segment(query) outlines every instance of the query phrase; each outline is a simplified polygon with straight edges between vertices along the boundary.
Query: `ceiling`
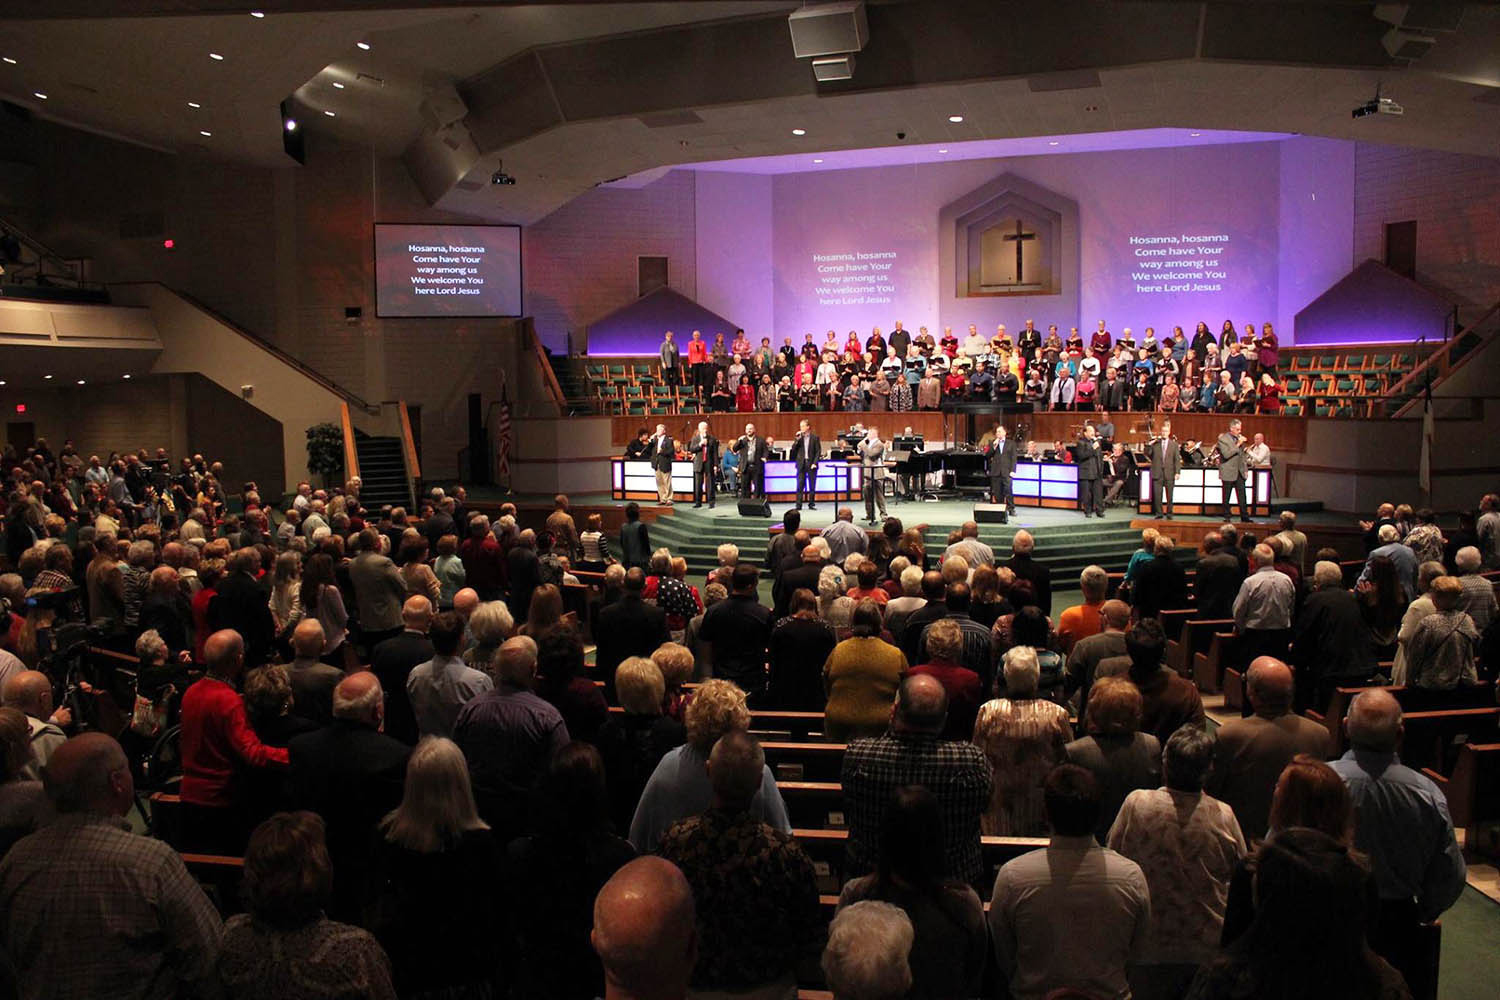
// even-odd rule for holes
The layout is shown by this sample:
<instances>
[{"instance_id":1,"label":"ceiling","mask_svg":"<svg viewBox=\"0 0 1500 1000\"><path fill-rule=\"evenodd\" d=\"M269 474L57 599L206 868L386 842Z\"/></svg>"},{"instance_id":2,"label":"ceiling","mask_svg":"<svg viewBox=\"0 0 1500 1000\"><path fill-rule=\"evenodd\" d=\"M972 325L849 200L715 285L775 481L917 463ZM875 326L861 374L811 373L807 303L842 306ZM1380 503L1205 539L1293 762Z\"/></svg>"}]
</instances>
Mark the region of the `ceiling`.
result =
<instances>
[{"instance_id":1,"label":"ceiling","mask_svg":"<svg viewBox=\"0 0 1500 1000\"><path fill-rule=\"evenodd\" d=\"M438 207L486 220L530 223L599 183L666 166L769 156L767 171L824 153L886 147L978 149L997 141L1162 129L1304 133L1490 155L1500 149L1500 9L1466 5L1459 25L1413 66L1393 63L1378 43L1385 28L1369 3L1000 2L913 0L870 5L870 39L849 84L814 86L808 66L792 55L783 2L469 4L411 9L375 0L284 0L255 8L207 0L50 0L42 4L0 0L0 70L0 97L47 118L168 151L294 170L282 149L279 103L294 94L313 144L325 133L397 157L422 138L424 95L457 90L469 109L462 125L478 149L435 193ZM1371 97L1377 84L1405 107L1405 115L1351 119L1350 110ZM502 163L519 184L492 188L487 178Z\"/></svg>"}]
</instances>

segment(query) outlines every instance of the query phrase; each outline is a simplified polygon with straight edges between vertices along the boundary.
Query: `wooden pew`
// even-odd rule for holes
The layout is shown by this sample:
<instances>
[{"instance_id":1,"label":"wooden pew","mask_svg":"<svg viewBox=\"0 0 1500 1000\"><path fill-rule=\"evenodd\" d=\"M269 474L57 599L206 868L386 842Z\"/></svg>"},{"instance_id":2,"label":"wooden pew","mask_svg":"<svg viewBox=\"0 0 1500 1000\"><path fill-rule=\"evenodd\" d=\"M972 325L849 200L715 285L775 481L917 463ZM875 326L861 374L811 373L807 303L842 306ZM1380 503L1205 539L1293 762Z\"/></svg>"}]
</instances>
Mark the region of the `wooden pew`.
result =
<instances>
[{"instance_id":1,"label":"wooden pew","mask_svg":"<svg viewBox=\"0 0 1500 1000\"><path fill-rule=\"evenodd\" d=\"M844 869L848 832L844 830L814 830L794 828L792 834L813 861L818 875L820 893L838 893L846 880ZM997 869L1005 863L1030 851L1046 847L1049 839L1045 838L983 836L981 840L985 885L992 884Z\"/></svg>"},{"instance_id":2,"label":"wooden pew","mask_svg":"<svg viewBox=\"0 0 1500 1000\"><path fill-rule=\"evenodd\" d=\"M842 763L846 745L842 743L798 742L767 741L761 744L767 762L777 780L836 782L841 780Z\"/></svg>"},{"instance_id":3,"label":"wooden pew","mask_svg":"<svg viewBox=\"0 0 1500 1000\"><path fill-rule=\"evenodd\" d=\"M1496 704L1493 682L1485 681L1477 685L1456 688L1452 690L1433 690L1400 685L1383 687L1398 701L1405 713L1484 707ZM1335 689L1326 713L1307 711L1307 717L1324 724L1329 731L1336 754L1342 754L1346 748L1343 723L1353 699L1370 686L1342 686Z\"/></svg>"},{"instance_id":4,"label":"wooden pew","mask_svg":"<svg viewBox=\"0 0 1500 1000\"><path fill-rule=\"evenodd\" d=\"M1409 712L1403 715L1404 732L1400 752L1402 763L1415 769L1431 768L1442 773L1451 773L1460 747L1468 743L1487 743L1500 742L1500 705L1487 707Z\"/></svg>"},{"instance_id":5,"label":"wooden pew","mask_svg":"<svg viewBox=\"0 0 1500 1000\"><path fill-rule=\"evenodd\" d=\"M1173 667L1180 675L1194 681L1202 693L1213 693L1219 690L1219 678L1210 672L1200 676L1197 667L1198 653L1208 650L1215 632L1229 630L1233 627L1233 619L1210 619L1192 618L1184 623L1177 643L1168 642L1168 665ZM1177 660L1173 663L1174 644L1177 648Z\"/></svg>"},{"instance_id":6,"label":"wooden pew","mask_svg":"<svg viewBox=\"0 0 1500 1000\"><path fill-rule=\"evenodd\" d=\"M244 858L237 857L191 853L180 853L180 857L188 871L204 890L222 917L227 917L242 911L243 907L240 890L243 874Z\"/></svg>"},{"instance_id":7,"label":"wooden pew","mask_svg":"<svg viewBox=\"0 0 1500 1000\"><path fill-rule=\"evenodd\" d=\"M824 713L774 710L752 710L750 729L752 733L784 742L823 742ZM617 705L610 705L608 711L613 714L623 714L624 709ZM596 683L602 687L602 681Z\"/></svg>"},{"instance_id":8,"label":"wooden pew","mask_svg":"<svg viewBox=\"0 0 1500 1000\"><path fill-rule=\"evenodd\" d=\"M843 790L839 782L778 781L777 786L787 810L789 819L795 829L844 829L846 825Z\"/></svg>"},{"instance_id":9,"label":"wooden pew","mask_svg":"<svg viewBox=\"0 0 1500 1000\"><path fill-rule=\"evenodd\" d=\"M1178 642L1185 626L1196 614L1196 609L1191 607L1177 609L1166 609L1161 612L1159 617L1167 640L1169 652L1173 643Z\"/></svg>"},{"instance_id":10,"label":"wooden pew","mask_svg":"<svg viewBox=\"0 0 1500 1000\"><path fill-rule=\"evenodd\" d=\"M1227 667L1230 662L1229 653L1237 637L1232 630L1221 630L1223 626L1217 626L1209 633L1206 652L1194 652L1192 661L1193 675L1201 690L1217 691L1225 688ZM1230 704L1231 693L1237 698L1242 697L1242 689L1237 678L1234 692L1225 689L1225 708L1240 708L1240 700ZM1205 688L1205 683L1213 686Z\"/></svg>"},{"instance_id":11,"label":"wooden pew","mask_svg":"<svg viewBox=\"0 0 1500 1000\"><path fill-rule=\"evenodd\" d=\"M1491 859L1500 859L1500 743L1478 743L1470 742L1459 748L1457 759L1450 777L1432 768L1424 768L1423 772L1443 789L1454 825L1465 830L1464 843L1466 850Z\"/></svg>"}]
</instances>

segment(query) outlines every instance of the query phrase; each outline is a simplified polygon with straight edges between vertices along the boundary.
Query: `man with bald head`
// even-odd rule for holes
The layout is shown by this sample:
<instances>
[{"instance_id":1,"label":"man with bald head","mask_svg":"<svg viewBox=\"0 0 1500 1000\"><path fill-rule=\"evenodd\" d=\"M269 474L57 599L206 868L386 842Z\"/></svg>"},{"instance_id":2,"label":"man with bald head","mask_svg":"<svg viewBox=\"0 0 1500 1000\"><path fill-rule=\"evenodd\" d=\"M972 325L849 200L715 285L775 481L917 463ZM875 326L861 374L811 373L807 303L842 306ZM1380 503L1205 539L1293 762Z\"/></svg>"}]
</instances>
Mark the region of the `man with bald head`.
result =
<instances>
[{"instance_id":1,"label":"man with bald head","mask_svg":"<svg viewBox=\"0 0 1500 1000\"><path fill-rule=\"evenodd\" d=\"M238 686L245 667L245 645L240 635L231 629L213 632L204 642L205 674L183 694L180 719L183 774L180 788L183 816L183 845L186 849L209 853L237 855L243 853L249 830L237 776L246 768L284 768L288 763L288 750L263 744L249 724Z\"/></svg>"},{"instance_id":2,"label":"man with bald head","mask_svg":"<svg viewBox=\"0 0 1500 1000\"><path fill-rule=\"evenodd\" d=\"M329 912L335 919L352 920L360 917L364 906L373 898L374 841L372 834L380 820L401 802L409 748L379 731L386 711L381 681L370 671L361 671L343 678L333 690L331 722L323 728L294 737L289 744L292 805L318 813L326 821L328 851L334 867L334 899Z\"/></svg>"},{"instance_id":3,"label":"man with bald head","mask_svg":"<svg viewBox=\"0 0 1500 1000\"><path fill-rule=\"evenodd\" d=\"M433 647L427 633L433 616L433 608L429 599L421 594L406 598L401 610L402 631L378 644L372 653L371 670L379 680L386 694L385 733L409 746L415 745L418 738L418 728L407 692L407 684L410 673L417 665L433 659Z\"/></svg>"},{"instance_id":4,"label":"man with bald head","mask_svg":"<svg viewBox=\"0 0 1500 1000\"><path fill-rule=\"evenodd\" d=\"M927 675L912 675L903 680L892 708L889 732L884 736L853 741L844 754L841 779L849 821L847 878L872 872L878 855L880 833L886 809L896 788L913 784L925 785L936 798L942 810L945 874L978 886L984 873L980 853L980 817L989 804L993 783L986 755L969 741L945 741L940 739L947 717L947 694L938 678Z\"/></svg>"},{"instance_id":5,"label":"man with bald head","mask_svg":"<svg viewBox=\"0 0 1500 1000\"><path fill-rule=\"evenodd\" d=\"M40 780L42 771L54 751L67 739L59 724L67 715L67 709L54 714L51 682L45 674L31 669L10 676L0 688L0 704L17 709L26 715L30 731L31 759L22 768L21 777L31 780Z\"/></svg>"},{"instance_id":6,"label":"man with bald head","mask_svg":"<svg viewBox=\"0 0 1500 1000\"><path fill-rule=\"evenodd\" d=\"M1266 655L1253 660L1248 667L1246 691L1255 714L1223 724L1218 730L1213 765L1204 790L1231 806L1248 841L1260 840L1266 837L1272 796L1282 770L1299 754L1308 754L1325 761L1333 751L1327 728L1293 712L1294 671L1283 661Z\"/></svg>"},{"instance_id":7,"label":"man with bald head","mask_svg":"<svg viewBox=\"0 0 1500 1000\"><path fill-rule=\"evenodd\" d=\"M1068 656L1065 679L1067 691L1079 691L1078 719L1086 719L1089 695L1094 683L1098 666L1105 659L1125 656L1127 652L1125 632L1130 622L1131 612L1128 603L1118 599L1109 599L1102 604L1099 611L1101 631L1077 640Z\"/></svg>"},{"instance_id":8,"label":"man with bald head","mask_svg":"<svg viewBox=\"0 0 1500 1000\"><path fill-rule=\"evenodd\" d=\"M332 697L334 688L345 676L344 671L321 661L325 640L324 628L316 618L304 618L294 628L290 643L295 657L288 667L293 697L292 712L318 725L325 725L332 720Z\"/></svg>"},{"instance_id":9,"label":"man with bald head","mask_svg":"<svg viewBox=\"0 0 1500 1000\"><path fill-rule=\"evenodd\" d=\"M683 1000L696 962L698 947L695 905L691 886L676 864L649 855L627 863L606 882L596 897L591 941L606 973L604 1000Z\"/></svg>"},{"instance_id":10,"label":"man with bald head","mask_svg":"<svg viewBox=\"0 0 1500 1000\"><path fill-rule=\"evenodd\" d=\"M1418 954L1416 924L1434 921L1457 900L1466 885L1466 868L1442 791L1426 776L1401 764L1396 752L1403 732L1402 711L1395 697L1380 687L1361 692L1352 703L1343 723L1351 749L1331 765L1348 786L1356 817L1355 846L1368 857L1381 903L1368 933L1371 946L1406 976L1415 996L1433 995L1424 991L1426 965Z\"/></svg>"},{"instance_id":11,"label":"man with bald head","mask_svg":"<svg viewBox=\"0 0 1500 1000\"><path fill-rule=\"evenodd\" d=\"M128 760L117 742L101 733L86 733L66 743L53 754L46 773L46 789L60 816L55 823L16 842L0 865L0 946L13 964L25 998L70 997L166 998L197 994L212 975L222 928L220 918L173 848L159 840L135 835L123 817L133 805L134 789Z\"/></svg>"}]
</instances>

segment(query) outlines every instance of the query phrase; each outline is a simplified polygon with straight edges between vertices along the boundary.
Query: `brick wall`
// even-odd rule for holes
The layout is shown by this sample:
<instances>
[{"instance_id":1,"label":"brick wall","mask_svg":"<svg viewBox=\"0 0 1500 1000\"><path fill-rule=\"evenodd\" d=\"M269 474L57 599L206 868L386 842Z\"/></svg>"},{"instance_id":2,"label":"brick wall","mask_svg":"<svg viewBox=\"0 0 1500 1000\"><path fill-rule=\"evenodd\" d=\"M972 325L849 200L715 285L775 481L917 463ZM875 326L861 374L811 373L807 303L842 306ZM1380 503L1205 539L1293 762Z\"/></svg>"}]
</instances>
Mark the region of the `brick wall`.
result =
<instances>
[{"instance_id":1,"label":"brick wall","mask_svg":"<svg viewBox=\"0 0 1500 1000\"><path fill-rule=\"evenodd\" d=\"M695 177L692 171L675 170L639 189L594 188L525 230L523 244L526 312L534 318L539 337L555 351L565 350L569 332L575 333L575 350L583 346L577 338L583 326L634 300L637 295L637 256L668 256L670 287L693 299L696 295Z\"/></svg>"},{"instance_id":2,"label":"brick wall","mask_svg":"<svg viewBox=\"0 0 1500 1000\"><path fill-rule=\"evenodd\" d=\"M1384 225L1414 219L1417 223L1417 280L1460 303L1460 319L1474 319L1500 297L1500 159L1363 143L1357 143L1355 162L1354 262L1370 258L1384 260Z\"/></svg>"}]
</instances>

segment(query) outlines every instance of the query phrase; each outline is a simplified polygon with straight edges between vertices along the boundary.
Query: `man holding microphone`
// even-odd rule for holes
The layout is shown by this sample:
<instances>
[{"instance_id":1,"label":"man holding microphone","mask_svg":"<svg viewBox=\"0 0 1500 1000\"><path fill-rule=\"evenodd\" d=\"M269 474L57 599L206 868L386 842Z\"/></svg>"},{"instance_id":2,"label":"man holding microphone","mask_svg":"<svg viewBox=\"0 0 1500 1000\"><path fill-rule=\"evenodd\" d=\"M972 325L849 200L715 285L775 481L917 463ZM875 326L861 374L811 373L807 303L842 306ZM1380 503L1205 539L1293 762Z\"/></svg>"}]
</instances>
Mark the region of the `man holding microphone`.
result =
<instances>
[{"instance_id":1,"label":"man holding microphone","mask_svg":"<svg viewBox=\"0 0 1500 1000\"><path fill-rule=\"evenodd\" d=\"M804 418L799 424L799 431L792 445L791 457L795 463L797 482L797 491L796 509L800 510L805 501L810 509L816 509L815 500L816 479L818 463L822 456L820 439L811 431L809 422Z\"/></svg>"}]
</instances>

